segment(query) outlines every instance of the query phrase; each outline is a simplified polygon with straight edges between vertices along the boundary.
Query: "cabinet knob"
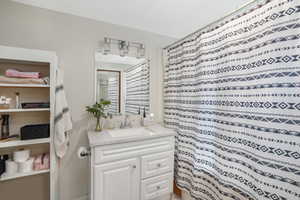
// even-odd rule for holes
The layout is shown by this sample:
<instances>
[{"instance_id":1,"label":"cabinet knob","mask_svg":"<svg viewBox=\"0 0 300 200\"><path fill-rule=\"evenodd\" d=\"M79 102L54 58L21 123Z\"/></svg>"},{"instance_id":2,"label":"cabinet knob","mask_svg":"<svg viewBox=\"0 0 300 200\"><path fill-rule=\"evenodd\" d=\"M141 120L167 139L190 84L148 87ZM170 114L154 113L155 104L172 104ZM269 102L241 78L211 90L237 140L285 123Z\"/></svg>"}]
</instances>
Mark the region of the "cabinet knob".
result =
<instances>
[{"instance_id":1,"label":"cabinet knob","mask_svg":"<svg viewBox=\"0 0 300 200\"><path fill-rule=\"evenodd\" d=\"M161 187L159 186L157 186L157 190L161 189Z\"/></svg>"},{"instance_id":2,"label":"cabinet knob","mask_svg":"<svg viewBox=\"0 0 300 200\"><path fill-rule=\"evenodd\" d=\"M159 163L158 162L157 167L161 167L161 164Z\"/></svg>"},{"instance_id":3,"label":"cabinet knob","mask_svg":"<svg viewBox=\"0 0 300 200\"><path fill-rule=\"evenodd\" d=\"M136 169L136 165L133 165L132 168L135 169Z\"/></svg>"}]
</instances>

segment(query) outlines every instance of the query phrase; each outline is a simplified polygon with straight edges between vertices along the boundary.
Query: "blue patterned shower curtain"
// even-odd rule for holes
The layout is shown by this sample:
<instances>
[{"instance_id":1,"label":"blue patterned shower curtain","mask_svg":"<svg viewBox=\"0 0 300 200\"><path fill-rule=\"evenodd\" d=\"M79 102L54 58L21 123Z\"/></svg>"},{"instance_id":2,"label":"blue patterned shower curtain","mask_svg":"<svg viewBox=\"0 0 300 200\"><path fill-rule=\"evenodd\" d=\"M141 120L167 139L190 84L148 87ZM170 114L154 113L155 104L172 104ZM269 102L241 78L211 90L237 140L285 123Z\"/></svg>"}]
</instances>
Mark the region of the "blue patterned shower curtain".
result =
<instances>
[{"instance_id":1,"label":"blue patterned shower curtain","mask_svg":"<svg viewBox=\"0 0 300 200\"><path fill-rule=\"evenodd\" d=\"M177 185L182 189L188 191L194 199L205 200L300 200L300 194L300 21L300 0L274 0L264 2L246 10L242 14L236 15L205 30L198 32L168 48L166 54L164 97L165 123L168 127L174 128L178 134L176 141L176 160L175 173Z\"/></svg>"}]
</instances>

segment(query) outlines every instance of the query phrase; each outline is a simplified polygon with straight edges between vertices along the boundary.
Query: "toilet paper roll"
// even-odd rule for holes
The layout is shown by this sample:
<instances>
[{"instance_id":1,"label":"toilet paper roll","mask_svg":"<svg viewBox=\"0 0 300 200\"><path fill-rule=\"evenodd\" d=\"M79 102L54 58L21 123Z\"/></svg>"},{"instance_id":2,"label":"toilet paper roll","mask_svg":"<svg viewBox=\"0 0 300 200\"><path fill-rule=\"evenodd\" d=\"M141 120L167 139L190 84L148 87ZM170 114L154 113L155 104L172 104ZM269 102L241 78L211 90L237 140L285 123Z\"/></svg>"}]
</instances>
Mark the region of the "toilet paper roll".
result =
<instances>
[{"instance_id":1,"label":"toilet paper roll","mask_svg":"<svg viewBox=\"0 0 300 200\"><path fill-rule=\"evenodd\" d=\"M23 150L21 151L17 151L13 153L13 160L16 162L24 162L28 160L30 156L30 150Z\"/></svg>"},{"instance_id":2,"label":"toilet paper roll","mask_svg":"<svg viewBox=\"0 0 300 200\"><path fill-rule=\"evenodd\" d=\"M18 166L17 162L9 160L8 159L5 163L6 172L5 170L6 175L12 175L18 172Z\"/></svg>"},{"instance_id":3,"label":"toilet paper roll","mask_svg":"<svg viewBox=\"0 0 300 200\"><path fill-rule=\"evenodd\" d=\"M20 173L24 173L33 171L33 163L34 159L33 158L29 158L27 161L23 162L19 162L18 165L18 172Z\"/></svg>"},{"instance_id":4,"label":"toilet paper roll","mask_svg":"<svg viewBox=\"0 0 300 200\"><path fill-rule=\"evenodd\" d=\"M87 147L82 146L78 148L77 155L79 159L83 159L87 158L90 154L90 152Z\"/></svg>"}]
</instances>

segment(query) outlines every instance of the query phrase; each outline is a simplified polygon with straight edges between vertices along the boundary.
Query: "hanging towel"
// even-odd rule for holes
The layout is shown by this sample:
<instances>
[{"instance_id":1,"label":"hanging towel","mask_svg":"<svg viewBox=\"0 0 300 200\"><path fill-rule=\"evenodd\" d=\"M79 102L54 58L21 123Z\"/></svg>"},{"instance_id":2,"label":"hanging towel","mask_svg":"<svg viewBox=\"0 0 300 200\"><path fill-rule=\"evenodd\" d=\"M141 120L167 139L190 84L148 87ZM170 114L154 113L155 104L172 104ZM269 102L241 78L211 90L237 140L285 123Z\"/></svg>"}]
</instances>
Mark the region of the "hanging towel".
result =
<instances>
[{"instance_id":1,"label":"hanging towel","mask_svg":"<svg viewBox=\"0 0 300 200\"><path fill-rule=\"evenodd\" d=\"M67 103L63 85L63 71L60 69L57 70L56 78L55 99L55 109L54 126L55 128L54 143L56 154L59 158L61 158L66 154L69 144L69 136L67 132L71 130L72 128L72 124L71 117Z\"/></svg>"}]
</instances>

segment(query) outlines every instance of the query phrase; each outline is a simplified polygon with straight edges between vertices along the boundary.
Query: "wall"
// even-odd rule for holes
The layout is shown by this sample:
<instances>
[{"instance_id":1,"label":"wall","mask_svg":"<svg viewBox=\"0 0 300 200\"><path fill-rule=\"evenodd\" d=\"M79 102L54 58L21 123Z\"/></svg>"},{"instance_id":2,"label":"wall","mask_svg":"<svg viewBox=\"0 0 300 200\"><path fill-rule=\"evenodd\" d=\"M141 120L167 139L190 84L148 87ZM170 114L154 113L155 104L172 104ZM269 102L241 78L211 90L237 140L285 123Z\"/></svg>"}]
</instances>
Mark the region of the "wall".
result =
<instances>
[{"instance_id":1,"label":"wall","mask_svg":"<svg viewBox=\"0 0 300 200\"><path fill-rule=\"evenodd\" d=\"M0 45L4 45L45 50L49 50L57 52L60 66L64 69L65 75L65 86L74 124L74 131L72 132L71 145L68 154L60 163L60 196L62 200L71 200L79 198L88 193L88 164L87 160L78 160L76 154L78 146L87 145L87 139L86 135L87 127L87 116L85 110L85 106L93 103L94 81L94 53L97 48L98 42L106 36L145 43L147 50L147 55L151 60L151 85L150 92L152 97L150 101L152 113L154 111L157 121L162 120L162 86L161 48L175 40L174 39L146 32L87 19L23 5L6 0L0 0Z\"/></svg>"}]
</instances>

